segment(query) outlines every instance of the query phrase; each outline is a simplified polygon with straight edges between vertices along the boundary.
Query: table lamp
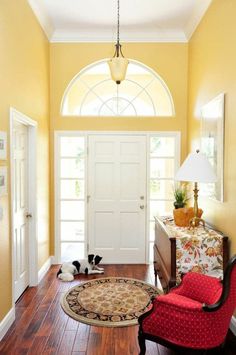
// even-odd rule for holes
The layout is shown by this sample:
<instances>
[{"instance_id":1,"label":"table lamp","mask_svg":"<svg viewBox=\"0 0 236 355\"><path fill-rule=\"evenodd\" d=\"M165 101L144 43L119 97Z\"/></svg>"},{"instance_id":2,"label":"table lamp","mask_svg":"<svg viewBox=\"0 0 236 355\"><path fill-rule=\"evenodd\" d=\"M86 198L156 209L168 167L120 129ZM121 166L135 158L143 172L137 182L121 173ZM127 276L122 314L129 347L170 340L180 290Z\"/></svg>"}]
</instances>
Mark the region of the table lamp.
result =
<instances>
[{"instance_id":1,"label":"table lamp","mask_svg":"<svg viewBox=\"0 0 236 355\"><path fill-rule=\"evenodd\" d=\"M209 162L205 154L201 153L198 149L195 153L190 153L175 175L175 180L179 181L194 182L194 217L190 220L189 225L193 228L200 224L202 224L205 228L205 221L198 217L198 192L199 192L197 183L213 183L217 181L217 178L213 170L213 168Z\"/></svg>"}]
</instances>

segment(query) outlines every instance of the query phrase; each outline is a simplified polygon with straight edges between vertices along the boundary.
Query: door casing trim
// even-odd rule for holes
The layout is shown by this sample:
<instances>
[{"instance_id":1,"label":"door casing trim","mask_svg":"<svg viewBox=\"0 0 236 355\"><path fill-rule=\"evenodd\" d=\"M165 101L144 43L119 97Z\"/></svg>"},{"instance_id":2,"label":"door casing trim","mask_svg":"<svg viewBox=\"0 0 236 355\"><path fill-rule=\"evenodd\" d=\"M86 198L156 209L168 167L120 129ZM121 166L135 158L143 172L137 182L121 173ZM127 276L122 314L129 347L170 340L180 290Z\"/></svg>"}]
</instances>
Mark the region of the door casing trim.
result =
<instances>
[{"instance_id":1,"label":"door casing trim","mask_svg":"<svg viewBox=\"0 0 236 355\"><path fill-rule=\"evenodd\" d=\"M28 127L28 148L28 163L30 167L28 170L28 202L29 210L33 217L29 223L29 266L29 286L36 286L38 283L38 253L37 216L37 145L37 122L31 119L31 118L11 107L10 108L10 164L11 200L11 229L12 251L12 305L15 305L14 268L15 263L14 256L15 247L14 244L14 213L13 209L14 197L14 188L13 190L14 182L14 138L13 129L15 121L25 125Z\"/></svg>"}]
</instances>

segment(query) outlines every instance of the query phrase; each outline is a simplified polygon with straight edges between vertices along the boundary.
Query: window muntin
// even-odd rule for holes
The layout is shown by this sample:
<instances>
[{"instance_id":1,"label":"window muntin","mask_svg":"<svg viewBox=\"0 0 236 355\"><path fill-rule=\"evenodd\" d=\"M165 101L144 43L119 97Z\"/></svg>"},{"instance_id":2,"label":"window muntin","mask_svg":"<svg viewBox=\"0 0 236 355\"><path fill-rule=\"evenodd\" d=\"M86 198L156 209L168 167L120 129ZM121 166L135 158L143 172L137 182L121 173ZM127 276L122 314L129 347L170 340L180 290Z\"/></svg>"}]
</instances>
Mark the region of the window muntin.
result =
<instances>
[{"instance_id":1,"label":"window muntin","mask_svg":"<svg viewBox=\"0 0 236 355\"><path fill-rule=\"evenodd\" d=\"M153 261L153 248L155 237L154 231L155 225L154 216L160 215L171 214L173 209L173 198L174 176L178 166L178 147L177 136L174 135L170 136L158 135L156 136L151 136L150 139L149 162L149 183L148 187L149 191L149 217L148 215L149 223L149 261Z\"/></svg>"},{"instance_id":2,"label":"window muntin","mask_svg":"<svg viewBox=\"0 0 236 355\"><path fill-rule=\"evenodd\" d=\"M60 136L59 140L58 185L58 224L60 239L60 249L61 261L63 262L72 260L83 259L85 255L85 174L85 138L81 136Z\"/></svg>"},{"instance_id":3,"label":"window muntin","mask_svg":"<svg viewBox=\"0 0 236 355\"><path fill-rule=\"evenodd\" d=\"M167 117L174 116L174 106L171 94L164 81L151 69L141 63L131 60L129 62L126 78L119 86L111 79L107 61L104 60L93 64L85 68L71 81L66 90L62 101L61 112L63 116L156 116Z\"/></svg>"}]
</instances>

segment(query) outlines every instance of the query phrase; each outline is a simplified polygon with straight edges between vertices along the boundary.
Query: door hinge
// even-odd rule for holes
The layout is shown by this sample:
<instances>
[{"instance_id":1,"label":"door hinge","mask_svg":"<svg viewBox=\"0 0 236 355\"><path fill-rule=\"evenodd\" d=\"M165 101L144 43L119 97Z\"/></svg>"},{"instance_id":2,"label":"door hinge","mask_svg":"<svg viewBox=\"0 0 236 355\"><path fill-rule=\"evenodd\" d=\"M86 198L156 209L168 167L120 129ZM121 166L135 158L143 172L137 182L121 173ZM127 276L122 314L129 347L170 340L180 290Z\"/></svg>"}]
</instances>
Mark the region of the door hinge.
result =
<instances>
[{"instance_id":1,"label":"door hinge","mask_svg":"<svg viewBox=\"0 0 236 355\"><path fill-rule=\"evenodd\" d=\"M89 253L89 243L87 243L87 253Z\"/></svg>"},{"instance_id":2,"label":"door hinge","mask_svg":"<svg viewBox=\"0 0 236 355\"><path fill-rule=\"evenodd\" d=\"M91 196L89 195L87 195L87 203L89 203L90 199Z\"/></svg>"}]
</instances>

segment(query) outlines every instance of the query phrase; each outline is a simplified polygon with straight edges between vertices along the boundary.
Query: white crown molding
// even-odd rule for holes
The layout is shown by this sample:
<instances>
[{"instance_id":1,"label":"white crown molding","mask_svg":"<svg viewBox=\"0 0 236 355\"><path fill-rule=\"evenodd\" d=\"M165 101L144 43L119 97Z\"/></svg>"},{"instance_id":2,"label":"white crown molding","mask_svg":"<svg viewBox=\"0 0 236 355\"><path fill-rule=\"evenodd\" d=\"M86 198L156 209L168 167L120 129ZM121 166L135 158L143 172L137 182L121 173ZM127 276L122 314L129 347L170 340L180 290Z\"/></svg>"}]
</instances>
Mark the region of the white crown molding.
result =
<instances>
[{"instance_id":1,"label":"white crown molding","mask_svg":"<svg viewBox=\"0 0 236 355\"><path fill-rule=\"evenodd\" d=\"M0 341L1 341L11 326L15 319L15 307L12 307L10 310L3 319L0 323Z\"/></svg>"},{"instance_id":2,"label":"white crown molding","mask_svg":"<svg viewBox=\"0 0 236 355\"><path fill-rule=\"evenodd\" d=\"M186 36L184 32L180 30L161 30L151 29L148 31L122 31L121 43L128 42L187 42ZM79 42L105 42L112 43L116 41L116 37L112 36L111 32L99 30L98 32L95 28L93 32L85 29L75 31L61 30L55 30L51 38L51 42L55 43L70 42L68 43Z\"/></svg>"},{"instance_id":3,"label":"white crown molding","mask_svg":"<svg viewBox=\"0 0 236 355\"><path fill-rule=\"evenodd\" d=\"M54 28L52 22L41 4L40 5L38 0L28 0L28 2L37 19L46 35L49 40L49 42L54 31Z\"/></svg>"},{"instance_id":4,"label":"white crown molding","mask_svg":"<svg viewBox=\"0 0 236 355\"><path fill-rule=\"evenodd\" d=\"M212 0L205 0L205 2L199 3L195 10L189 18L184 30L185 35L188 42L190 40L197 27L201 21L209 7L212 2Z\"/></svg>"},{"instance_id":5,"label":"white crown molding","mask_svg":"<svg viewBox=\"0 0 236 355\"><path fill-rule=\"evenodd\" d=\"M116 40L114 30L91 28L63 29L65 28L58 29L54 28L54 25L42 3L37 0L27 0L45 33L50 42L57 43L96 42L115 42ZM150 27L145 29L134 31L136 30L126 30L123 28L121 35L121 42L172 42L181 42L185 43L189 41L191 37L213 0L205 0L200 2L196 5L194 10L188 21L183 29L158 29L154 27Z\"/></svg>"}]
</instances>

